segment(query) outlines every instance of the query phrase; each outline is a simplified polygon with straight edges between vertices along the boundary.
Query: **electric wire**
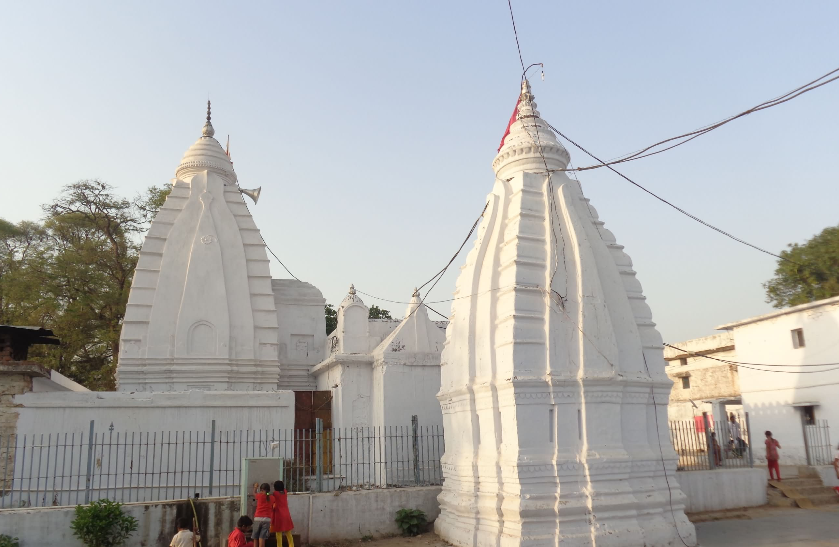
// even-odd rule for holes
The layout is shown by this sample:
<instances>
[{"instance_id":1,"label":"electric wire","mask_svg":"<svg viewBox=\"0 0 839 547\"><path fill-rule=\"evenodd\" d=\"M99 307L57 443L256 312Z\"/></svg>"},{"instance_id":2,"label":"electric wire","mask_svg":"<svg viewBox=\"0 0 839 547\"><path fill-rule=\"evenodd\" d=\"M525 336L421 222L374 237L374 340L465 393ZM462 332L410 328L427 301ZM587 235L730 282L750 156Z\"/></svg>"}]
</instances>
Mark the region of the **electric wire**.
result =
<instances>
[{"instance_id":1,"label":"electric wire","mask_svg":"<svg viewBox=\"0 0 839 547\"><path fill-rule=\"evenodd\" d=\"M425 302L426 305L429 304L445 303L478 296L491 292L515 286L513 285L507 285L507 286L488 289L481 292L452 298L448 299ZM384 298L356 289L357 292L365 295L374 299L397 304L412 304L408 301L397 301Z\"/></svg>"},{"instance_id":2,"label":"electric wire","mask_svg":"<svg viewBox=\"0 0 839 547\"><path fill-rule=\"evenodd\" d=\"M514 33L519 59L523 70L525 70L524 64L523 60L516 27L515 21L511 4L511 0L508 0L508 5Z\"/></svg>"},{"instance_id":3,"label":"electric wire","mask_svg":"<svg viewBox=\"0 0 839 547\"><path fill-rule=\"evenodd\" d=\"M761 252L785 261L801 266L802 265L785 257L762 248L735 236L726 231L715 226L688 212L656 194L617 170L610 165L604 163L604 166L638 188L674 209L695 221L735 241L745 245ZM583 152L597 161L603 163L602 161L586 149L568 137L549 123L545 122L549 128L565 140Z\"/></svg>"},{"instance_id":4,"label":"electric wire","mask_svg":"<svg viewBox=\"0 0 839 547\"><path fill-rule=\"evenodd\" d=\"M268 244L260 230L259 233L260 237L269 253L276 259L289 275L291 275L295 280L300 281L300 279L292 273L279 257L275 254ZM253 217L252 213L250 211L246 201L244 200L244 196L240 195L240 196L249 214Z\"/></svg>"},{"instance_id":5,"label":"electric wire","mask_svg":"<svg viewBox=\"0 0 839 547\"><path fill-rule=\"evenodd\" d=\"M489 202L487 202L481 213L472 226L469 232L457 251L446 265L426 282L417 288L417 290L422 290L427 285L436 279L439 280L459 254L474 232L489 205ZM436 280L434 284L436 286ZM430 292L430 288L428 292Z\"/></svg>"},{"instance_id":6,"label":"electric wire","mask_svg":"<svg viewBox=\"0 0 839 547\"><path fill-rule=\"evenodd\" d=\"M664 346L680 351L686 354L744 368L764 372L800 374L829 372L835 370L839 370L839 363L813 364L773 364L741 362L713 357L693 352L665 343ZM755 367L786 367L790 368L811 367L834 367L832 368L817 370L766 370Z\"/></svg>"},{"instance_id":7,"label":"electric wire","mask_svg":"<svg viewBox=\"0 0 839 547\"><path fill-rule=\"evenodd\" d=\"M814 80L780 96L757 105L744 111L690 132L663 140L632 153L619 156L616 159L604 162L598 159L598 164L583 167L562 169L561 171L582 171L596 169L652 156L675 148L740 118L756 112L777 106L839 79L839 75L822 82L820 81L838 72L839 67ZM651 152L648 151L673 141L678 141L684 139L677 143L662 149Z\"/></svg>"}]
</instances>

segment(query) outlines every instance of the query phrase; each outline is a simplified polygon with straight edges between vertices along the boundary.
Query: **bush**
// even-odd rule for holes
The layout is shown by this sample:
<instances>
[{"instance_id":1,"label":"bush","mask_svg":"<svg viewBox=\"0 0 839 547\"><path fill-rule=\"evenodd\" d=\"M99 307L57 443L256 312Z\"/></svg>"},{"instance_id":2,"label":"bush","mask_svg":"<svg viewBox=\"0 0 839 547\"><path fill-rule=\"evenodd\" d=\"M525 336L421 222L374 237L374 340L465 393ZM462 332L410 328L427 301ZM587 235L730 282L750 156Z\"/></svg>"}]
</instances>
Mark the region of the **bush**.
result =
<instances>
[{"instance_id":1,"label":"bush","mask_svg":"<svg viewBox=\"0 0 839 547\"><path fill-rule=\"evenodd\" d=\"M0 534L0 547L20 547L19 540L18 538L9 536L4 534Z\"/></svg>"},{"instance_id":2,"label":"bush","mask_svg":"<svg viewBox=\"0 0 839 547\"><path fill-rule=\"evenodd\" d=\"M421 534L427 529L427 518L425 513L418 509L400 509L396 515L396 522L402 531L403 535L414 536Z\"/></svg>"},{"instance_id":3,"label":"bush","mask_svg":"<svg viewBox=\"0 0 839 547\"><path fill-rule=\"evenodd\" d=\"M117 547L124 544L129 536L137 529L138 523L136 519L124 513L120 504L106 499L102 499L91 503L89 506L76 506L76 515L71 524L74 535L89 547Z\"/></svg>"}]
</instances>

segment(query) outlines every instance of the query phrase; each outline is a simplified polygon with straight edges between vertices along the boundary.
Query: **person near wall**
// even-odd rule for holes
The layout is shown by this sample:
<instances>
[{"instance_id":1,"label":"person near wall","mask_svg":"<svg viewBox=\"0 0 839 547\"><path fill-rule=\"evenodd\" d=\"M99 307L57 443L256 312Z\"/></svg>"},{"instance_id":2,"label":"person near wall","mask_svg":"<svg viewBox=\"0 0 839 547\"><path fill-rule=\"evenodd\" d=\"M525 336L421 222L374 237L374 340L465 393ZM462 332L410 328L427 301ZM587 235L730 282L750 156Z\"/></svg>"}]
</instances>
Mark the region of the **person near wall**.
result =
<instances>
[{"instance_id":1,"label":"person near wall","mask_svg":"<svg viewBox=\"0 0 839 547\"><path fill-rule=\"evenodd\" d=\"M265 547L266 541L270 534L271 518L273 510L273 499L270 494L270 485L267 483L262 483L257 489L255 484L254 490L256 505L253 521L254 521L252 536L251 536L254 541L255 547Z\"/></svg>"},{"instance_id":2,"label":"person near wall","mask_svg":"<svg viewBox=\"0 0 839 547\"><path fill-rule=\"evenodd\" d=\"M735 448L735 456L742 457L745 452L745 446L746 444L742 437L741 426L737 421L734 413L731 413L728 427L731 437L731 441Z\"/></svg>"},{"instance_id":3,"label":"person near wall","mask_svg":"<svg viewBox=\"0 0 839 547\"><path fill-rule=\"evenodd\" d=\"M273 500L273 509L271 521L271 531L275 533L278 547L282 547L282 534L286 536L288 547L294 547L292 532L294 525L290 515L287 498L287 492L285 489L283 481L274 481L274 491L271 496Z\"/></svg>"},{"instance_id":4,"label":"person near wall","mask_svg":"<svg viewBox=\"0 0 839 547\"><path fill-rule=\"evenodd\" d=\"M766 438L765 442L767 463L769 471L769 477L771 481L773 477L773 469L775 473L776 480L781 481L779 466L779 455L778 451L781 447L780 443L775 439L773 437L771 431L766 431L765 434Z\"/></svg>"},{"instance_id":5,"label":"person near wall","mask_svg":"<svg viewBox=\"0 0 839 547\"><path fill-rule=\"evenodd\" d=\"M248 536L250 535L253 522L247 515L243 515L238 520L236 528L229 534L227 542L227 547L253 547L253 541L248 541Z\"/></svg>"},{"instance_id":6,"label":"person near wall","mask_svg":"<svg viewBox=\"0 0 839 547\"><path fill-rule=\"evenodd\" d=\"M200 540L200 536L192 533L192 519L186 517L182 517L177 520L178 531L171 541L170 543L170 547L192 547Z\"/></svg>"},{"instance_id":7,"label":"person near wall","mask_svg":"<svg viewBox=\"0 0 839 547\"><path fill-rule=\"evenodd\" d=\"M839 446L837 446L837 450L834 456L833 465L838 480L839 478Z\"/></svg>"},{"instance_id":8,"label":"person near wall","mask_svg":"<svg viewBox=\"0 0 839 547\"><path fill-rule=\"evenodd\" d=\"M719 468L722 464L722 452L721 447L718 441L716 436L716 432L712 432L711 435L712 446L713 448L715 466Z\"/></svg>"}]
</instances>

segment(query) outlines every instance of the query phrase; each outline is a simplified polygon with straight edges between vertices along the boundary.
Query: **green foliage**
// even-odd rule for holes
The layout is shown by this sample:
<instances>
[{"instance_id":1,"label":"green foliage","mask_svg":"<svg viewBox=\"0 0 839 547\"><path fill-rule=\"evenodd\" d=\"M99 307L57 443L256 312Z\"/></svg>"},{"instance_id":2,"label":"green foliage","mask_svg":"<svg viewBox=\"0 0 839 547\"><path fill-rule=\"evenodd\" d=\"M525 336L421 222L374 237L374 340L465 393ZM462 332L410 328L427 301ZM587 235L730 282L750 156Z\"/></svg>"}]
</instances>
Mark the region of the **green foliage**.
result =
<instances>
[{"instance_id":1,"label":"green foliage","mask_svg":"<svg viewBox=\"0 0 839 547\"><path fill-rule=\"evenodd\" d=\"M337 312L332 304L327 304L324 306L326 325L326 334L328 335L334 331L337 327Z\"/></svg>"},{"instance_id":2,"label":"green foliage","mask_svg":"<svg viewBox=\"0 0 839 547\"><path fill-rule=\"evenodd\" d=\"M371 319L392 319L391 314L388 310L381 309L377 305L373 304L369 309L369 313L368 317Z\"/></svg>"},{"instance_id":3,"label":"green foliage","mask_svg":"<svg viewBox=\"0 0 839 547\"><path fill-rule=\"evenodd\" d=\"M74 535L89 547L116 547L124 544L128 538L138 527L138 520L124 513L120 503L105 499L93 502L88 506L77 506L75 511L76 515L71 524Z\"/></svg>"},{"instance_id":4,"label":"green foliage","mask_svg":"<svg viewBox=\"0 0 839 547\"><path fill-rule=\"evenodd\" d=\"M402 531L403 535L414 536L418 535L426 531L427 525L427 519L426 515L422 510L416 509L400 509L396 514L396 522Z\"/></svg>"},{"instance_id":5,"label":"green foliage","mask_svg":"<svg viewBox=\"0 0 839 547\"><path fill-rule=\"evenodd\" d=\"M787 259L779 261L773 278L763 284L769 302L776 308L782 308L798 305L839 295L839 226L827 228L802 245L790 244L789 249L781 252L781 256Z\"/></svg>"},{"instance_id":6,"label":"green foliage","mask_svg":"<svg viewBox=\"0 0 839 547\"><path fill-rule=\"evenodd\" d=\"M62 342L57 346L34 346L30 351L30 358L58 371L94 390L111 390L115 388L114 372L119 348L119 337L130 285L138 257L139 243L149 221L165 199L168 190L153 187L133 201L116 196L113 187L99 180L84 180L65 186L58 198L43 207L45 216L41 222L24 221L16 225L0 220L0 324L37 325L52 329Z\"/></svg>"},{"instance_id":7,"label":"green foliage","mask_svg":"<svg viewBox=\"0 0 839 547\"><path fill-rule=\"evenodd\" d=\"M12 537L4 534L0 534L0 547L20 547L19 540L17 537Z\"/></svg>"}]
</instances>

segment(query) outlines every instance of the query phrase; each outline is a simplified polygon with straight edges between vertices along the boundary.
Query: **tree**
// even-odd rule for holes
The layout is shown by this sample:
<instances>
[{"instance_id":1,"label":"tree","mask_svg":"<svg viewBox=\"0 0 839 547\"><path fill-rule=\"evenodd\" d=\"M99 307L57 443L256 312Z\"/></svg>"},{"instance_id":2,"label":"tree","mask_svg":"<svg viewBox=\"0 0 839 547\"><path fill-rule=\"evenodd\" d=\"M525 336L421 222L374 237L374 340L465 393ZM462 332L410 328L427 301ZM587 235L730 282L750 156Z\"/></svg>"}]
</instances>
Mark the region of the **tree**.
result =
<instances>
[{"instance_id":1,"label":"tree","mask_svg":"<svg viewBox=\"0 0 839 547\"><path fill-rule=\"evenodd\" d=\"M164 200L168 190L154 187L132 201L115 196L113 186L98 180L85 180L65 186L59 198L44 207L45 217L42 223L22 222L16 225L3 221L0 225L0 323L37 325L52 329L62 342L57 346L34 346L30 352L31 358L60 372L94 390L114 390L116 361L119 350L119 338L130 286L137 260L141 236Z\"/></svg>"},{"instance_id":2,"label":"tree","mask_svg":"<svg viewBox=\"0 0 839 547\"><path fill-rule=\"evenodd\" d=\"M390 312L387 310L379 308L378 306L374 304L369 309L369 313L368 317L371 319L393 319Z\"/></svg>"},{"instance_id":3,"label":"tree","mask_svg":"<svg viewBox=\"0 0 839 547\"><path fill-rule=\"evenodd\" d=\"M326 325L326 334L328 335L334 331L337 327L337 312L332 304L327 304L324 306Z\"/></svg>"},{"instance_id":4,"label":"tree","mask_svg":"<svg viewBox=\"0 0 839 547\"><path fill-rule=\"evenodd\" d=\"M763 284L769 302L777 309L806 303L839 295L839 225L825 229L802 245L796 244L788 245L789 249L781 252L781 256L787 260L779 260L774 277Z\"/></svg>"}]
</instances>

